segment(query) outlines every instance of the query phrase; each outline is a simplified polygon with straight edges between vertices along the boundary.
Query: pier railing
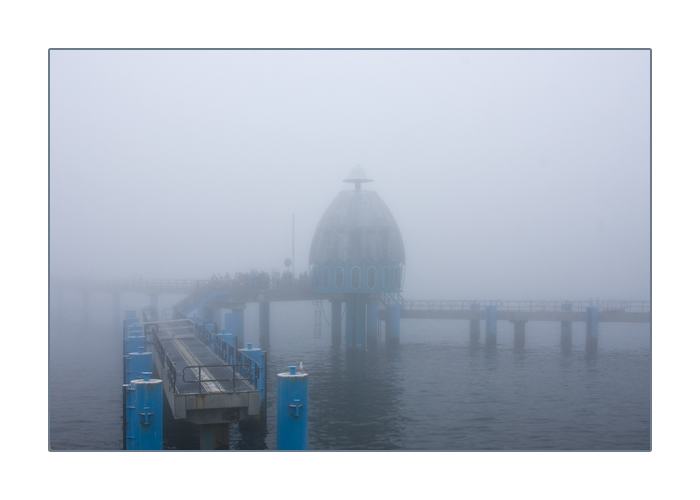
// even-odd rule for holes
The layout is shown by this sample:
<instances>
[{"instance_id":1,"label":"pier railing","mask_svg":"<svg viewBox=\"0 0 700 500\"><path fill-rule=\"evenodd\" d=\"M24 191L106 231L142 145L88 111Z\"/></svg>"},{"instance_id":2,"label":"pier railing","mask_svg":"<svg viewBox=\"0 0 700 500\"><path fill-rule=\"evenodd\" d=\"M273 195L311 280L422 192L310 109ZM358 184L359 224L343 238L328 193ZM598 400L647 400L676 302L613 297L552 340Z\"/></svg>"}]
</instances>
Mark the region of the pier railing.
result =
<instances>
[{"instance_id":1,"label":"pier railing","mask_svg":"<svg viewBox=\"0 0 700 500\"><path fill-rule=\"evenodd\" d=\"M177 374L175 364L166 350L156 332L153 336L153 342L157 353L162 361L163 365L169 384L169 390L174 391L176 386Z\"/></svg>"},{"instance_id":2,"label":"pier railing","mask_svg":"<svg viewBox=\"0 0 700 500\"><path fill-rule=\"evenodd\" d=\"M198 383L199 394L209 391L202 389L210 384L215 384L219 387L219 392L225 393L236 392L236 382L240 384L245 380L252 379L250 372L247 377L239 377L240 373L250 368L241 365L221 364L216 365L193 365L185 366L182 370L182 379L184 383ZM220 378L212 378L210 374L212 369L217 369L224 368L231 369L230 373L232 377ZM225 391L222 386L218 382L232 383L232 391ZM191 380L186 379L187 369L195 378ZM202 372L204 369L204 375Z\"/></svg>"},{"instance_id":3,"label":"pier railing","mask_svg":"<svg viewBox=\"0 0 700 500\"><path fill-rule=\"evenodd\" d=\"M587 307L597 307L602 312L635 312L646 313L651 311L651 305L649 301L622 301L597 299L584 301L516 301L490 300L404 300L402 308L406 310L419 310L423 311L430 310L449 310L453 311L470 310L477 305L480 309L488 305L496 305L499 311L537 312L548 311L562 311L566 306L568 310L576 312L584 312Z\"/></svg>"},{"instance_id":4,"label":"pier railing","mask_svg":"<svg viewBox=\"0 0 700 500\"><path fill-rule=\"evenodd\" d=\"M215 331L208 330L202 325L194 323L196 336L207 346L213 346L213 350L218 357L225 361L226 365L233 367L235 373L243 380L245 380L255 388L259 388L260 368L258 362L249 357L217 335ZM235 391L235 381L234 383L234 393Z\"/></svg>"},{"instance_id":5,"label":"pier railing","mask_svg":"<svg viewBox=\"0 0 700 500\"><path fill-rule=\"evenodd\" d=\"M169 321L146 323L145 330L163 364L164 373L162 378L167 378L170 391L176 391L178 378L185 383L199 382L198 387L198 393L202 393L207 383L229 382L233 384L231 390L224 390L221 386L217 392L229 393L236 392L237 385L246 382L257 389L261 386L259 382L261 371L258 363L211 331L189 319L181 319ZM207 346L214 346L213 350L225 363L216 365L186 365L180 371L164 346L158 334L161 326L176 338L180 334L189 332L189 336L193 334ZM210 374L210 369L225 368L231 369L231 378L215 379ZM196 374L197 380L187 380L186 373ZM206 377L201 376L204 368Z\"/></svg>"}]
</instances>

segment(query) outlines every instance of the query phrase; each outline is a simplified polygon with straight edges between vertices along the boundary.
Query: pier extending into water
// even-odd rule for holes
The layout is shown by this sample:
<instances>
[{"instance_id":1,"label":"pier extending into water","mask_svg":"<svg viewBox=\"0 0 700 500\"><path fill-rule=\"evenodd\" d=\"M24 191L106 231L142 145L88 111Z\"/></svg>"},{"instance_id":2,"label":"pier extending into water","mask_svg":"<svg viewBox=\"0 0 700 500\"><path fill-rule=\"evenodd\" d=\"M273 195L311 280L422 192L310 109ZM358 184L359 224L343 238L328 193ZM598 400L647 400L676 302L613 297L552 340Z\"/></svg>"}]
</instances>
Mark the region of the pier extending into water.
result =
<instances>
[{"instance_id":1,"label":"pier extending into water","mask_svg":"<svg viewBox=\"0 0 700 500\"><path fill-rule=\"evenodd\" d=\"M235 348L242 349L245 344L243 319L246 303L258 303L261 348L269 349L271 304L275 302L303 301L314 302L316 318L311 328L320 336L323 301L330 301L331 333L334 343L340 343L345 322L346 348L353 350L362 350L376 346L382 331L388 345L400 344L400 319L433 319L464 320L468 325L468 337L473 346L482 342L482 322L484 326L483 346L496 347L497 321L506 321L512 324L516 347L524 348L525 344L526 323L537 321L560 322L562 350L571 349L572 322L586 322L586 350L593 354L597 348L598 324L606 322L651 323L651 303L646 301L602 300L555 301L457 300L406 300L398 293L364 294L358 302L336 294L314 292L311 280L302 278L271 280L78 280L58 282L57 288L84 294L84 307L89 307L89 294L98 292L112 294L116 317L121 317L120 295L124 293L142 293L149 296L149 307L144 309L154 321L194 318L194 323L215 325L217 331L224 330L235 338ZM170 308L158 309L160 294L178 294L186 296ZM352 307L348 315L348 302Z\"/></svg>"}]
</instances>

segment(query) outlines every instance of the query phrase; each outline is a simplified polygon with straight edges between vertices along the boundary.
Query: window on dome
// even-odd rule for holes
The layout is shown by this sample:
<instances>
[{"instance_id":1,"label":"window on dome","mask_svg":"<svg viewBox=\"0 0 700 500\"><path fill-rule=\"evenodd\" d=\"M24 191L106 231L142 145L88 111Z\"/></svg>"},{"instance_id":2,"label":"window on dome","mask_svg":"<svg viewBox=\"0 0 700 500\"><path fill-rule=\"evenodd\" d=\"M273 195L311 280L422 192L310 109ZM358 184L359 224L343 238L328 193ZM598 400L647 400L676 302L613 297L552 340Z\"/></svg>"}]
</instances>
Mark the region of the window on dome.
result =
<instances>
[{"instance_id":1,"label":"window on dome","mask_svg":"<svg viewBox=\"0 0 700 500\"><path fill-rule=\"evenodd\" d=\"M359 267L355 266L354 266L351 271L351 287L354 289L358 289L360 285L360 279L361 271Z\"/></svg>"},{"instance_id":2,"label":"window on dome","mask_svg":"<svg viewBox=\"0 0 700 500\"><path fill-rule=\"evenodd\" d=\"M393 288L397 290L401 289L401 280L402 278L401 273L401 268L399 267L395 267L394 269L393 284Z\"/></svg>"},{"instance_id":3,"label":"window on dome","mask_svg":"<svg viewBox=\"0 0 700 500\"><path fill-rule=\"evenodd\" d=\"M330 271L328 267L323 268L323 288L328 289L330 285Z\"/></svg>"},{"instance_id":4,"label":"window on dome","mask_svg":"<svg viewBox=\"0 0 700 500\"><path fill-rule=\"evenodd\" d=\"M341 266L336 268L335 279L335 284L337 289L342 289L344 286L344 270Z\"/></svg>"},{"instance_id":5,"label":"window on dome","mask_svg":"<svg viewBox=\"0 0 700 500\"><path fill-rule=\"evenodd\" d=\"M372 266L368 268L367 273L367 287L370 289L374 289L376 285L376 268Z\"/></svg>"},{"instance_id":6,"label":"window on dome","mask_svg":"<svg viewBox=\"0 0 700 500\"><path fill-rule=\"evenodd\" d=\"M382 282L381 284L383 289L388 289L390 281L389 280L389 268L385 266L382 269Z\"/></svg>"}]
</instances>

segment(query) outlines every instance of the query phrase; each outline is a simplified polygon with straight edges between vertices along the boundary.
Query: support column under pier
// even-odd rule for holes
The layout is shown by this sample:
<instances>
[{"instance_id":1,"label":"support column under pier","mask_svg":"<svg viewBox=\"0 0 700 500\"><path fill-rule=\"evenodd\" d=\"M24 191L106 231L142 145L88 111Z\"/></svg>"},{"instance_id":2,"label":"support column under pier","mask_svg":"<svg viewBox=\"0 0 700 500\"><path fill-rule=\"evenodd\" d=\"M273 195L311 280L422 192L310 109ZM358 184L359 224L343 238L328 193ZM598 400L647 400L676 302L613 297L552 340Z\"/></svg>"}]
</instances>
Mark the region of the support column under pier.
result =
<instances>
[{"instance_id":1,"label":"support column under pier","mask_svg":"<svg viewBox=\"0 0 700 500\"><path fill-rule=\"evenodd\" d=\"M150 294L150 304L151 314L150 312L149 317L152 321L156 321L159 319L158 300L158 294Z\"/></svg>"},{"instance_id":2,"label":"support column under pier","mask_svg":"<svg viewBox=\"0 0 700 500\"><path fill-rule=\"evenodd\" d=\"M203 306L198 309L198 315L201 320L203 324L214 323L214 309L211 307Z\"/></svg>"},{"instance_id":3,"label":"support column under pier","mask_svg":"<svg viewBox=\"0 0 700 500\"><path fill-rule=\"evenodd\" d=\"M230 446L229 428L229 424L226 423L222 424L205 424L199 426L200 432L200 450L228 450Z\"/></svg>"},{"instance_id":4,"label":"support column under pier","mask_svg":"<svg viewBox=\"0 0 700 500\"><path fill-rule=\"evenodd\" d=\"M365 351L366 318L367 300L366 296L359 294L354 294L346 296L346 328L345 332L346 340L346 347L348 350Z\"/></svg>"},{"instance_id":5,"label":"support column under pier","mask_svg":"<svg viewBox=\"0 0 700 500\"><path fill-rule=\"evenodd\" d=\"M373 300L367 303L367 344L369 348L376 348L378 341L378 303Z\"/></svg>"},{"instance_id":6,"label":"support column under pier","mask_svg":"<svg viewBox=\"0 0 700 500\"><path fill-rule=\"evenodd\" d=\"M497 306L493 305L488 305L485 309L486 328L485 337L485 347L495 349L496 345L497 333Z\"/></svg>"},{"instance_id":7,"label":"support column under pier","mask_svg":"<svg viewBox=\"0 0 700 500\"><path fill-rule=\"evenodd\" d=\"M514 321L514 346L516 350L523 350L525 347L525 321Z\"/></svg>"},{"instance_id":8,"label":"support column under pier","mask_svg":"<svg viewBox=\"0 0 700 500\"><path fill-rule=\"evenodd\" d=\"M342 300L331 300L331 326L332 344L335 346L339 346L341 341L342 321Z\"/></svg>"},{"instance_id":9,"label":"support column under pier","mask_svg":"<svg viewBox=\"0 0 700 500\"><path fill-rule=\"evenodd\" d=\"M565 353L571 352L572 346L572 321L561 321L561 351ZM572 311L572 303L564 303L561 307L562 311Z\"/></svg>"},{"instance_id":10,"label":"support column under pier","mask_svg":"<svg viewBox=\"0 0 700 500\"><path fill-rule=\"evenodd\" d=\"M598 307L586 307L586 354L594 354L597 352L598 340L598 332L599 312Z\"/></svg>"},{"instance_id":11,"label":"support column under pier","mask_svg":"<svg viewBox=\"0 0 700 500\"><path fill-rule=\"evenodd\" d=\"M242 306L241 308L232 310L232 313L225 313L224 324L224 328L227 333L231 333L236 340L235 347L240 349L245 345L244 328L244 310Z\"/></svg>"},{"instance_id":12,"label":"support column under pier","mask_svg":"<svg viewBox=\"0 0 700 500\"><path fill-rule=\"evenodd\" d=\"M472 318L470 321L470 344L474 345L478 345L480 340L480 319L476 318ZM480 310L480 303L473 303L469 306L471 311L476 312Z\"/></svg>"},{"instance_id":13,"label":"support column under pier","mask_svg":"<svg viewBox=\"0 0 700 500\"><path fill-rule=\"evenodd\" d=\"M386 345L395 346L399 345L400 335L400 322L401 306L397 304L393 304L388 307L387 314L388 315L386 323Z\"/></svg>"},{"instance_id":14,"label":"support column under pier","mask_svg":"<svg viewBox=\"0 0 700 500\"><path fill-rule=\"evenodd\" d=\"M259 304L259 339L262 349L267 350L270 348L270 301L261 301Z\"/></svg>"}]
</instances>

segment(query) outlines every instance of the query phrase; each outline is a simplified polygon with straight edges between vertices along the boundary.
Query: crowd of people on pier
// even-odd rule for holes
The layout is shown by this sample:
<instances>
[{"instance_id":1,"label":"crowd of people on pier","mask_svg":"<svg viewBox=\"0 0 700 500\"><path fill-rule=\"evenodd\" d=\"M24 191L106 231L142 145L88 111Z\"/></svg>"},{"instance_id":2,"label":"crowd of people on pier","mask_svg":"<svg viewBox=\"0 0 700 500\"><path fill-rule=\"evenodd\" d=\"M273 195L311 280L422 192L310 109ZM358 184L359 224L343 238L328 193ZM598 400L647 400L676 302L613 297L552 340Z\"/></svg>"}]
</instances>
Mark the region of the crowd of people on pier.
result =
<instances>
[{"instance_id":1,"label":"crowd of people on pier","mask_svg":"<svg viewBox=\"0 0 700 500\"><path fill-rule=\"evenodd\" d=\"M213 273L210 282L214 283L219 282L232 282L246 289L252 288L257 289L280 288L284 282L288 282L292 280L297 280L303 283L308 283L308 275L307 270L299 274L298 279L293 273L287 269L281 274L276 269L269 273L262 271L252 270L246 273L240 272L236 273L232 279L227 271L223 277L220 273Z\"/></svg>"}]
</instances>

